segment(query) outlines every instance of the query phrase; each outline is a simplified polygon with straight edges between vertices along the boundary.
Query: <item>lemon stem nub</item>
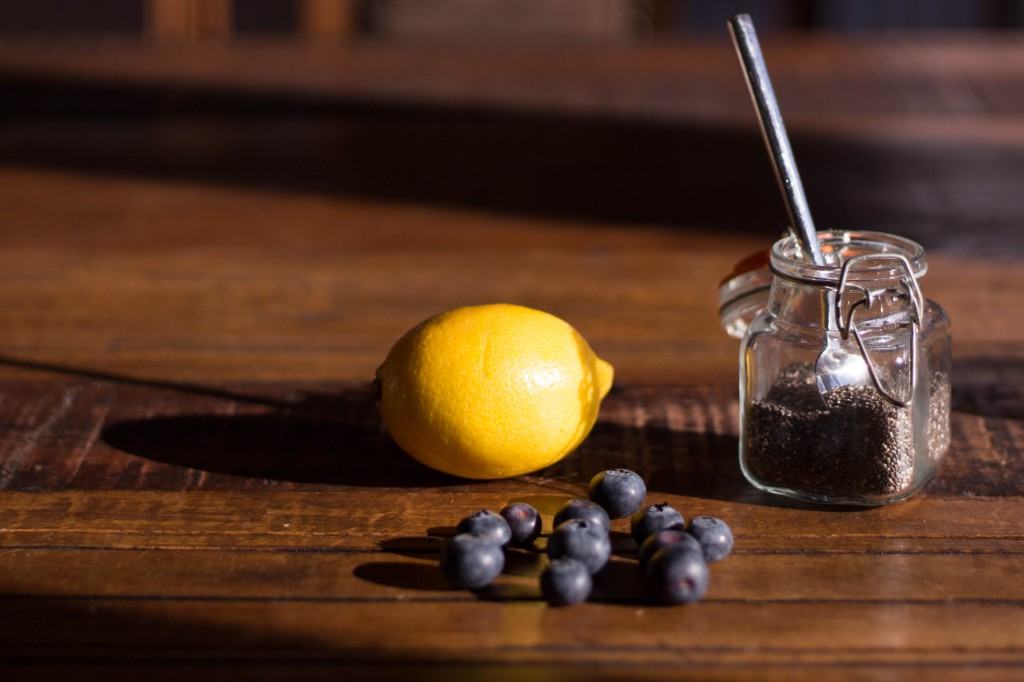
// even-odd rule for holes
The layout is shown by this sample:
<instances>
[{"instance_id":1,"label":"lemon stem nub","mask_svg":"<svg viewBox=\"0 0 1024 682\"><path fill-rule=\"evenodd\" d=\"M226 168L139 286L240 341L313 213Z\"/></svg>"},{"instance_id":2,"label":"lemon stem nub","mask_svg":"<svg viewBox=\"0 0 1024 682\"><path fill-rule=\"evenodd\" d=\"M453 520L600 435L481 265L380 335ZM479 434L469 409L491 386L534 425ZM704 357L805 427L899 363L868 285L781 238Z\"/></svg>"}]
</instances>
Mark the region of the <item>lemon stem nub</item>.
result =
<instances>
[{"instance_id":1,"label":"lemon stem nub","mask_svg":"<svg viewBox=\"0 0 1024 682\"><path fill-rule=\"evenodd\" d=\"M609 392L613 384L614 378L614 370L611 364L600 358L595 358L596 370L599 389L599 396L603 399Z\"/></svg>"}]
</instances>

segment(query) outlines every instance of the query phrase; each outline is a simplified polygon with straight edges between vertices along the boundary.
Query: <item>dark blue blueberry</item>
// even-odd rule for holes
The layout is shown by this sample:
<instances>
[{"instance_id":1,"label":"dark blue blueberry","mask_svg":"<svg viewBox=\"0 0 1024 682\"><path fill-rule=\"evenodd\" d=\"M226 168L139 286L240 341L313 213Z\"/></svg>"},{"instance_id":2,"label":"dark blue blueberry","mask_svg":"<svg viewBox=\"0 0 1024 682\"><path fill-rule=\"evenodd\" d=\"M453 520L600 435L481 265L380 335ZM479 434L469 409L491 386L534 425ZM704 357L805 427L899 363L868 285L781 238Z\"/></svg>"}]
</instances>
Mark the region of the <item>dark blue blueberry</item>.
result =
<instances>
[{"instance_id":1,"label":"dark blue blueberry","mask_svg":"<svg viewBox=\"0 0 1024 682\"><path fill-rule=\"evenodd\" d=\"M734 539L731 530L727 524L719 518L708 516L697 516L691 520L689 532L699 543L702 549L705 560L709 563L717 562L729 555L732 549Z\"/></svg>"},{"instance_id":2,"label":"dark blue blueberry","mask_svg":"<svg viewBox=\"0 0 1024 682\"><path fill-rule=\"evenodd\" d=\"M706 592L709 580L709 572L707 564L700 552L677 543L662 549L652 555L645 567L645 580L649 590L654 599L663 604L684 604L699 600Z\"/></svg>"},{"instance_id":3,"label":"dark blue blueberry","mask_svg":"<svg viewBox=\"0 0 1024 682\"><path fill-rule=\"evenodd\" d=\"M480 510L461 520L456 529L456 533L466 533L486 538L501 546L508 545L512 537L512 533L508 523L502 516L489 510Z\"/></svg>"},{"instance_id":4,"label":"dark blue blueberry","mask_svg":"<svg viewBox=\"0 0 1024 682\"><path fill-rule=\"evenodd\" d=\"M589 499L599 505L606 511L610 518L616 519L630 516L642 506L647 494L647 488L642 478L632 470L620 468L599 473L591 479L588 490Z\"/></svg>"},{"instance_id":5,"label":"dark blue blueberry","mask_svg":"<svg viewBox=\"0 0 1024 682\"><path fill-rule=\"evenodd\" d=\"M589 569L581 562L573 558L565 557L550 560L549 564L541 574L540 583L542 594L548 603L555 606L564 606L576 604L585 601L589 596L592 589L592 579Z\"/></svg>"},{"instance_id":6,"label":"dark blue blueberry","mask_svg":"<svg viewBox=\"0 0 1024 682\"><path fill-rule=\"evenodd\" d=\"M611 545L608 530L585 519L574 518L563 522L552 531L547 547L548 556L552 559L567 557L575 559L584 564L590 573L597 573L608 561L611 551Z\"/></svg>"},{"instance_id":7,"label":"dark blue blueberry","mask_svg":"<svg viewBox=\"0 0 1024 682\"><path fill-rule=\"evenodd\" d=\"M499 513L505 520L510 528L512 545L520 546L529 545L540 536L542 528L542 520L536 509L529 504L518 502L507 505Z\"/></svg>"},{"instance_id":8,"label":"dark blue blueberry","mask_svg":"<svg viewBox=\"0 0 1024 682\"><path fill-rule=\"evenodd\" d=\"M694 536L682 530L673 528L658 531L647 537L639 548L638 558L640 565L645 565L654 553L671 545L682 545L703 554L700 544Z\"/></svg>"},{"instance_id":9,"label":"dark blue blueberry","mask_svg":"<svg viewBox=\"0 0 1024 682\"><path fill-rule=\"evenodd\" d=\"M685 530L685 519L679 512L666 503L659 503L636 511L631 518L631 533L637 545L641 545L647 537L660 530L673 528L681 530Z\"/></svg>"},{"instance_id":10,"label":"dark blue blueberry","mask_svg":"<svg viewBox=\"0 0 1024 682\"><path fill-rule=\"evenodd\" d=\"M442 549L440 561L441 571L452 586L471 590L483 588L492 582L501 572L504 566L504 553L499 545L484 537L465 533L454 536Z\"/></svg>"},{"instance_id":11,"label":"dark blue blueberry","mask_svg":"<svg viewBox=\"0 0 1024 682\"><path fill-rule=\"evenodd\" d=\"M569 519L585 519L596 525L600 526L607 532L610 528L610 521L608 513L598 504L584 499L573 499L566 502L555 515L553 522L554 528Z\"/></svg>"}]
</instances>

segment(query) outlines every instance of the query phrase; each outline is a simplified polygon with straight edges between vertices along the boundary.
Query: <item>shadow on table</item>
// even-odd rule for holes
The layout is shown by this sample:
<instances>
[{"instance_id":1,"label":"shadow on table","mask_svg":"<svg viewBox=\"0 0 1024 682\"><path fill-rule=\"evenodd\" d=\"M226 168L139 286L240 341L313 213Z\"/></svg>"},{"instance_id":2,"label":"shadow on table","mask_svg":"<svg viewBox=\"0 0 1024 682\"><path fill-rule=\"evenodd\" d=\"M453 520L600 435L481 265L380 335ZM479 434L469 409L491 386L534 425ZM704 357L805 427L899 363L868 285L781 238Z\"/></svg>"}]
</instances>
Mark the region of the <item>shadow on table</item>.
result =
<instances>
[{"instance_id":1,"label":"shadow on table","mask_svg":"<svg viewBox=\"0 0 1024 682\"><path fill-rule=\"evenodd\" d=\"M292 489L327 489L336 486L443 488L458 487L466 492L492 490L502 482L476 481L446 475L421 465L403 452L385 432L369 391L348 390L336 393L308 394L294 402L255 412L226 411L200 414L160 415L119 421L106 426L100 433L104 444L150 461L150 468L189 469L204 472L200 488L257 488L280 484ZM572 496L560 490L584 490L595 472L622 467L641 472L648 484L652 504L658 495L675 495L779 507L820 508L759 491L746 482L738 464L736 436L708 431L677 430L653 424L631 425L600 421L577 452L527 478L559 494L543 496L560 502ZM854 507L819 507L834 511L851 511ZM617 392L628 400L626 388Z\"/></svg>"},{"instance_id":2,"label":"shadow on table","mask_svg":"<svg viewBox=\"0 0 1024 682\"><path fill-rule=\"evenodd\" d=\"M785 225L785 216L755 123L740 131L704 123L665 122L504 109L279 92L234 92L196 86L90 82L9 74L0 76L0 87L5 93L0 115L7 125L0 132L0 161L10 164L61 168L106 175L166 178L422 204L467 207L499 212L598 221L720 226L763 233L769 239Z\"/></svg>"},{"instance_id":3,"label":"shadow on table","mask_svg":"<svg viewBox=\"0 0 1024 682\"><path fill-rule=\"evenodd\" d=\"M998 419L1024 420L1024 358L990 356L955 356L953 364L953 385L952 406L954 411Z\"/></svg>"},{"instance_id":4,"label":"shadow on table","mask_svg":"<svg viewBox=\"0 0 1024 682\"><path fill-rule=\"evenodd\" d=\"M423 466L401 451L385 433L369 391L343 391L335 394L307 394L296 402L257 412L166 415L126 420L107 426L102 432L103 441L114 448L165 465L199 470L214 478L206 485L217 487L217 475L313 486L337 486L434 487L458 484L463 481Z\"/></svg>"},{"instance_id":5,"label":"shadow on table","mask_svg":"<svg viewBox=\"0 0 1024 682\"><path fill-rule=\"evenodd\" d=\"M94 665L109 666L119 673L108 679L172 679L171 675L160 674L161 669L175 670L179 676L206 664L222 666L228 662L243 665L271 660L276 656L301 659L325 648L321 644L261 620L248 624L238 621L227 627L214 616L216 608L224 608L223 601L202 599L148 598L23 594L0 594L0 605L6 617L0 629L5 644L0 662L0 675L18 670L26 672L24 679L57 679L45 675L47 670L68 666L83 674L73 674L74 679L101 679L88 673ZM135 668L136 677L128 677L126 667ZM23 679L16 674L11 679Z\"/></svg>"},{"instance_id":6,"label":"shadow on table","mask_svg":"<svg viewBox=\"0 0 1024 682\"><path fill-rule=\"evenodd\" d=\"M210 385L136 377L87 368L0 355L0 365L30 371L89 381L97 392L95 397L118 407L112 413L146 414L101 424L100 441L120 452L150 460L145 487L159 489L182 487L176 472L186 468L206 473L204 488L260 488L271 482L314 485L395 486L439 486L457 484L460 480L422 466L399 449L384 431L369 387L303 390L280 384L260 384L247 390ZM118 462L110 462L87 480L96 487L118 487ZM152 415L153 404L171 413Z\"/></svg>"},{"instance_id":7,"label":"shadow on table","mask_svg":"<svg viewBox=\"0 0 1024 682\"><path fill-rule=\"evenodd\" d=\"M309 397L292 405L251 413L220 413L163 415L124 420L106 426L100 435L104 443L118 450L147 459L156 464L200 470L208 474L206 485L217 486L216 475L314 485L388 486L403 487L487 486L487 482L472 481L442 474L423 466L404 453L384 431L369 393L350 391L327 396ZM707 433L679 432L657 427L635 427L601 422L578 452L543 471L543 477L583 486L596 471L623 466L641 471L658 493L750 501L751 490L743 479L736 461L736 437Z\"/></svg>"},{"instance_id":8,"label":"shadow on table","mask_svg":"<svg viewBox=\"0 0 1024 682\"><path fill-rule=\"evenodd\" d=\"M185 679L333 682L338 680L397 679L455 682L504 679L501 664L469 666L443 658L424 659L414 648L373 651L339 633L349 617L345 601L322 600L328 608L272 597L264 600L184 598L154 596L84 596L13 594L9 585L0 583L0 607L6 617L0 627L0 677L9 680L75 680L79 682L121 681L176 682ZM318 624L322 630L315 634L308 624ZM544 679L544 674L515 679ZM224 613L243 613L231 619Z\"/></svg>"},{"instance_id":9,"label":"shadow on table","mask_svg":"<svg viewBox=\"0 0 1024 682\"><path fill-rule=\"evenodd\" d=\"M147 459L144 480L134 481L134 487L181 489L183 468L204 473L200 480L184 487L225 488L261 488L274 483L305 489L336 486L449 487L488 489L489 482L476 482L445 475L423 466L404 453L384 430L370 388L353 384L305 386L272 384L226 387L140 378L78 367L0 356L0 365L90 382L90 402L101 402L111 407L99 415L105 421L92 425L97 414L82 403L87 427L100 429L100 443L109 449L91 456L104 458L102 464L89 467L88 485L101 488L120 487L120 469L139 465L124 455ZM656 492L721 499L755 501L756 492L745 483L737 465L737 437L708 431L680 431L650 423L631 425L601 420L577 452L539 473L540 478L558 482L561 489L583 489L596 471L625 466L642 473ZM607 402L635 400L632 388L614 388ZM658 392L658 400L673 400L672 396ZM534 481L523 484L532 490Z\"/></svg>"},{"instance_id":10,"label":"shadow on table","mask_svg":"<svg viewBox=\"0 0 1024 682\"><path fill-rule=\"evenodd\" d=\"M1021 451L1020 427L1024 419L1024 358L991 355L959 355L954 354L951 427L952 439L950 450L938 476L925 490L930 494L941 496L1015 497L1024 496L1024 458L1014 455Z\"/></svg>"},{"instance_id":11,"label":"shadow on table","mask_svg":"<svg viewBox=\"0 0 1024 682\"><path fill-rule=\"evenodd\" d=\"M379 100L366 97L312 96L283 92L233 92L187 85L96 82L9 73L0 77L5 96L0 107L0 163L30 167L57 168L107 175L165 178L417 204L450 206L605 223L621 222L723 229L764 236L766 245L788 223L754 119L741 126L694 120L663 120L596 113L589 115ZM888 134L866 127L861 134L795 128L789 132L818 225L835 229L872 229L897 232L931 247L1012 255L1024 253L1017 217L1023 210L1017 181L1024 171L1024 149L1014 145L983 144L939 135L911 137ZM962 190L984 186L985 193Z\"/></svg>"},{"instance_id":12,"label":"shadow on table","mask_svg":"<svg viewBox=\"0 0 1024 682\"><path fill-rule=\"evenodd\" d=\"M486 488L489 483L452 477L424 467L400 450L382 428L370 395L355 391L297 403L286 408L252 413L217 413L154 416L115 422L102 430L102 439L107 445L161 465L198 470L207 473L205 487L218 487L217 475L291 483L296 487L319 486L445 487ZM737 461L735 436L599 423L579 451L541 472L542 477L584 488L594 472L624 466L644 473L653 494L679 495L766 504L782 503L751 488L742 477Z\"/></svg>"},{"instance_id":13,"label":"shadow on table","mask_svg":"<svg viewBox=\"0 0 1024 682\"><path fill-rule=\"evenodd\" d=\"M384 431L369 391L341 390L336 393L306 394L292 402L256 399L255 408L243 405L247 398L226 392L204 403L217 411L139 417L115 422L103 428L101 441L117 450L149 460L148 476L158 487L162 469L169 481L183 468L205 472L199 487L214 489L280 486L296 489L328 489L335 486L458 488L467 492L509 489L503 482L475 481L449 476L423 466L404 453ZM860 507L811 505L759 491L745 480L738 462L738 437L709 430L678 430L654 423L632 425L601 421L577 451L561 461L513 485L529 490L538 485L536 499L519 496L535 505L554 505L583 490L597 471L625 466L641 473L647 481L651 499L663 494L758 505L846 512L864 509ZM954 381L953 440L947 461L925 492L935 495L1020 495L1024 463L1001 456L1019 447L1007 420L1020 421L1018 383L992 383L982 378L979 382ZM631 401L628 387L615 391L609 399ZM961 363L960 377L971 376L968 364ZM981 363L987 373L1001 368Z\"/></svg>"},{"instance_id":14,"label":"shadow on table","mask_svg":"<svg viewBox=\"0 0 1024 682\"><path fill-rule=\"evenodd\" d=\"M344 486L442 488L458 487L465 491L509 490L502 482L473 481L443 474L419 464L398 447L383 428L370 388L318 386L314 389L260 383L245 390L130 377L86 369L0 356L0 364L91 381L89 401L81 401L86 428L100 429L100 449L90 447L80 468L91 471L76 482L80 487L123 488L122 473L129 468L139 470L128 478L131 488L162 489L260 489L270 487L312 490ZM553 505L585 489L595 472L624 466L644 475L652 498L664 494L762 505L809 508L804 504L758 491L745 481L738 463L738 437L712 430L674 429L658 423L659 405L681 400L706 407L729 398L709 392L702 397L691 390L635 389L627 386L614 389L607 399L612 414L615 401L643 406L646 394L651 409L640 424L600 421L578 450L557 463L512 485L522 490L556 494L537 495L537 505ZM992 400L975 400L982 390L969 384L954 393L955 419L970 404L989 406ZM972 468L945 466L942 491L961 484ZM997 490L975 482L973 490L1007 495L1009 480ZM97 414L85 404L98 401L111 406L94 425ZM35 478L31 479L33 488L60 489ZM18 474L14 471L9 489L19 489ZM847 512L851 507L814 507ZM555 509L543 508L542 513L552 515ZM188 470L203 474L189 477Z\"/></svg>"}]
</instances>

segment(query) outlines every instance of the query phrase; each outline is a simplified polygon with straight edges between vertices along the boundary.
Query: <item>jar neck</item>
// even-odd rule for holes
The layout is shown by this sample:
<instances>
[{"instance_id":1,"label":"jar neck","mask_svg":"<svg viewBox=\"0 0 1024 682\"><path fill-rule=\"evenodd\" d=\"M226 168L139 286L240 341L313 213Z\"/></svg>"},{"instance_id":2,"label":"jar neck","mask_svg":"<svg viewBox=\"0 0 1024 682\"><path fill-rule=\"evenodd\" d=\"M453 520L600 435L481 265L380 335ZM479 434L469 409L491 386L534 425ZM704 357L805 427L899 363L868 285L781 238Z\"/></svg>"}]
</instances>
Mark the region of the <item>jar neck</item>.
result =
<instances>
[{"instance_id":1,"label":"jar neck","mask_svg":"<svg viewBox=\"0 0 1024 682\"><path fill-rule=\"evenodd\" d=\"M822 328L827 325L828 317L827 310L834 300L834 291L824 286L799 282L776 276L773 280L768 300L767 310L776 318L786 324L804 327Z\"/></svg>"},{"instance_id":2,"label":"jar neck","mask_svg":"<svg viewBox=\"0 0 1024 682\"><path fill-rule=\"evenodd\" d=\"M845 231L819 233L825 264L819 265L805 261L795 238L788 237L774 244L771 255L772 287L767 307L775 317L794 325L833 328L848 308L857 301L870 302L871 317L884 326L887 319L905 317L908 301L920 307L920 291L915 281L927 271L923 248L910 240L882 233Z\"/></svg>"}]
</instances>

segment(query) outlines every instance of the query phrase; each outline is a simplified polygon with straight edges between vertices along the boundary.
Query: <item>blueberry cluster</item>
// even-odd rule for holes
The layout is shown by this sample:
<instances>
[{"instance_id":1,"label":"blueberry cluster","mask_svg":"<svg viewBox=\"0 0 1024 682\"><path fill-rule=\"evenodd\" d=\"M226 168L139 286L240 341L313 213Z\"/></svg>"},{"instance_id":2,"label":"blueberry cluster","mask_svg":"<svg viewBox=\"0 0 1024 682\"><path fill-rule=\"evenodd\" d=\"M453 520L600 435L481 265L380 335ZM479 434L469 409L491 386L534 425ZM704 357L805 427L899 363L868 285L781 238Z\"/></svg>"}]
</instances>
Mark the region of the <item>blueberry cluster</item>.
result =
<instances>
[{"instance_id":1,"label":"blueberry cluster","mask_svg":"<svg viewBox=\"0 0 1024 682\"><path fill-rule=\"evenodd\" d=\"M683 604L699 600L707 591L709 576L708 565L721 560L731 552L734 538L728 525L716 517L697 516L687 525L684 517L667 503L643 506L648 491L641 476L624 468L599 473L591 481L588 492L589 499L568 500L555 515L547 546L548 563L540 577L541 592L548 603L559 606L576 604L589 599L595 577L611 558L610 519L630 517L631 534L638 548L638 558L648 590L654 599L665 604ZM540 535L542 528L540 515L532 506L521 502L508 505L498 513L483 509L461 520L454 536L442 549L441 570L452 586L475 590L489 585L503 570L506 546L529 547Z\"/></svg>"},{"instance_id":2,"label":"blueberry cluster","mask_svg":"<svg viewBox=\"0 0 1024 682\"><path fill-rule=\"evenodd\" d=\"M486 587L500 574L504 567L504 547L509 546L528 546L540 535L542 528L541 518L536 509L526 503L512 503L497 513L484 509L464 518L457 524L455 536L445 545L441 552L440 565L443 574L454 587L474 590Z\"/></svg>"}]
</instances>

